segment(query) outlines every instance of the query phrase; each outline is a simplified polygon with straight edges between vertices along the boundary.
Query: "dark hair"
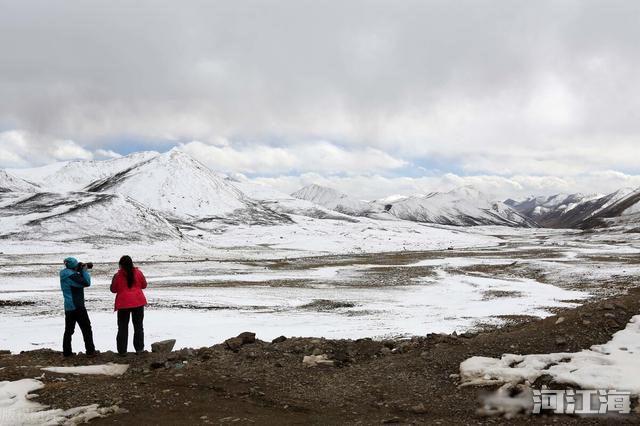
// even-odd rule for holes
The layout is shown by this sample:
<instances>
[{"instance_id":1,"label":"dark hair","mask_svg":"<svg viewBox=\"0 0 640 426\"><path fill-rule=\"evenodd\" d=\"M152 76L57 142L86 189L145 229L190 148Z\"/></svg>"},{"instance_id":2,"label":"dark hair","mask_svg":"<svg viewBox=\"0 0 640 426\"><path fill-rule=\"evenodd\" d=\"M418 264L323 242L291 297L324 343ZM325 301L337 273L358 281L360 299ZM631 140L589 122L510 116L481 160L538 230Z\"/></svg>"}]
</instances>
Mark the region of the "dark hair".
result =
<instances>
[{"instance_id":1,"label":"dark hair","mask_svg":"<svg viewBox=\"0 0 640 426\"><path fill-rule=\"evenodd\" d=\"M119 265L126 273L127 283L129 289L133 286L135 280L134 271L134 267L133 262L130 256L124 254L119 261Z\"/></svg>"}]
</instances>

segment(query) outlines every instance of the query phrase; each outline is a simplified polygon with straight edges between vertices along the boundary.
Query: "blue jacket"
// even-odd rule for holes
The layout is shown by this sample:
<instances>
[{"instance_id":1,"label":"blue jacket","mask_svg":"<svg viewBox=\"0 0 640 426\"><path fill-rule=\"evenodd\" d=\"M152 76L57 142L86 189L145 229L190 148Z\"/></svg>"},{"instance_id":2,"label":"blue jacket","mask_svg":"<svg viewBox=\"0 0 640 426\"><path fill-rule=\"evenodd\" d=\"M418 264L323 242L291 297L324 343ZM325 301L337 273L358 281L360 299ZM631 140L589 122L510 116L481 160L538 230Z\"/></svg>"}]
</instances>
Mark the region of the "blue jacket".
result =
<instances>
[{"instance_id":1,"label":"blue jacket","mask_svg":"<svg viewBox=\"0 0 640 426\"><path fill-rule=\"evenodd\" d=\"M67 262L68 267L60 271L60 284L64 299L64 307L65 311L71 311L85 307L84 298L84 288L90 286L91 282L90 274L85 270L78 272L74 269L77 263L72 257Z\"/></svg>"}]
</instances>

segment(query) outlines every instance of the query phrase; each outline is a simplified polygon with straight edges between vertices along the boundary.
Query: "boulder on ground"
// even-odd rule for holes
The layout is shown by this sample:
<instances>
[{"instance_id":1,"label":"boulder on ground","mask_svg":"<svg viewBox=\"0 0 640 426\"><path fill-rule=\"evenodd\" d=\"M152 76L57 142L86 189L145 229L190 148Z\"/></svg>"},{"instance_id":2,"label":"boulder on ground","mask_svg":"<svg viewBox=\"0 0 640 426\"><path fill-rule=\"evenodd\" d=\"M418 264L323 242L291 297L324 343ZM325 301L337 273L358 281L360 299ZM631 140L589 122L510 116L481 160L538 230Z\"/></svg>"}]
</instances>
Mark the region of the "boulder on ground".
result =
<instances>
[{"instance_id":1,"label":"boulder on ground","mask_svg":"<svg viewBox=\"0 0 640 426\"><path fill-rule=\"evenodd\" d=\"M255 333L251 332L244 332L235 337L227 339L224 343L227 349L237 352L243 345L255 343L256 339L255 338Z\"/></svg>"},{"instance_id":2,"label":"boulder on ground","mask_svg":"<svg viewBox=\"0 0 640 426\"><path fill-rule=\"evenodd\" d=\"M165 340L157 342L151 344L152 352L157 353L170 353L173 349L176 342L176 340L174 339L167 339L169 340Z\"/></svg>"},{"instance_id":3,"label":"boulder on ground","mask_svg":"<svg viewBox=\"0 0 640 426\"><path fill-rule=\"evenodd\" d=\"M255 338L256 334L252 332L244 332L240 334L236 337L241 339L243 344L250 344L255 342Z\"/></svg>"},{"instance_id":4,"label":"boulder on ground","mask_svg":"<svg viewBox=\"0 0 640 426\"><path fill-rule=\"evenodd\" d=\"M279 336L272 340L272 343L276 344L279 343L283 342L287 340L287 337L283 336Z\"/></svg>"},{"instance_id":5,"label":"boulder on ground","mask_svg":"<svg viewBox=\"0 0 640 426\"><path fill-rule=\"evenodd\" d=\"M230 338L226 340L224 342L227 349L237 352L243 344L243 343L242 339L238 337L233 337L235 338Z\"/></svg>"}]
</instances>

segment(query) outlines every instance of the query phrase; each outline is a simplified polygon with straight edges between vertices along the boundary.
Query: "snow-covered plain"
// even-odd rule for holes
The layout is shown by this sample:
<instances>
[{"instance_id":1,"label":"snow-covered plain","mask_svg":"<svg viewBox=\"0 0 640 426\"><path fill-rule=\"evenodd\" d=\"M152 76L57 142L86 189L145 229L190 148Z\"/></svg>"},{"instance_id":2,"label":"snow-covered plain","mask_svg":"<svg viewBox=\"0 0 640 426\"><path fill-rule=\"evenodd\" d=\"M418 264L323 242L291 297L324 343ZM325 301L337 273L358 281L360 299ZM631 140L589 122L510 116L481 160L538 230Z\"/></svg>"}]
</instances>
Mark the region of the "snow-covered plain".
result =
<instances>
[{"instance_id":1,"label":"snow-covered plain","mask_svg":"<svg viewBox=\"0 0 640 426\"><path fill-rule=\"evenodd\" d=\"M199 255L169 256L160 260L148 254L140 265L150 281L146 292L150 303L145 313L146 343L176 337L178 347L208 346L247 330L256 332L259 338L266 340L279 336L319 336L335 338L396 337L468 330L480 324L501 324L506 317L525 315L545 317L550 314L549 308L572 306L593 294L590 285L580 289L580 280L573 280L572 271L590 272L584 256L605 252L638 253L637 245L612 246L581 243L572 233L544 232L545 241L553 236L564 244L545 247L523 238L524 231L510 230L510 236L502 235L509 248L492 245L494 228L464 232L468 242L475 239L480 245L451 251L444 248L449 242L415 255L406 261L394 262L384 255L368 254L305 258L302 238L299 245L286 240L275 248L268 244L252 247L244 245L209 251L209 260ZM63 254L30 255L14 253L2 255L3 267L0 273L0 299L13 305L0 308L0 347L15 351L48 347L59 349L64 322L57 273ZM108 290L110 276L115 271L116 251L106 263L97 263L93 273L95 283L85 292L98 349L114 349L116 320L113 310L113 296ZM536 270L563 271L555 284L500 272L514 262ZM308 252L314 255L336 249L336 241L318 239ZM620 265L592 264L593 271L603 271L603 277ZM387 282L387 277L410 272L400 284ZM627 277L640 276L640 270L630 265ZM74 348L82 351L78 329ZM260 227L255 227L251 238L258 238ZM493 267L495 272L472 272ZM85 247L87 253L98 255L98 251ZM536 246L540 254L530 255ZM96 260L81 254L83 260ZM265 239L276 238L262 233Z\"/></svg>"}]
</instances>

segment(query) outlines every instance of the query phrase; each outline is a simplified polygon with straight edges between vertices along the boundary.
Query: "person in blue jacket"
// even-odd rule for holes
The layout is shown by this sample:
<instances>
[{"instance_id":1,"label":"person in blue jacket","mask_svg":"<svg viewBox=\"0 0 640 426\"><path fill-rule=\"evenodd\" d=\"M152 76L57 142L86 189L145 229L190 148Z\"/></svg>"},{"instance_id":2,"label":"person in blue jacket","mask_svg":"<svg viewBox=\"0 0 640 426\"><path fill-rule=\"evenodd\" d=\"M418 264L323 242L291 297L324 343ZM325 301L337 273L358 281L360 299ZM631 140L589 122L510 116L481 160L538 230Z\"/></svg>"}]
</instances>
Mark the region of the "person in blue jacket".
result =
<instances>
[{"instance_id":1,"label":"person in blue jacket","mask_svg":"<svg viewBox=\"0 0 640 426\"><path fill-rule=\"evenodd\" d=\"M93 338L91 324L85 305L84 298L84 288L91 286L91 277L86 265L80 264L76 258L69 257L64 260L65 268L60 271L60 284L64 299L65 319L65 329L63 339L63 355L66 357L73 355L71 341L77 322L82 332L87 356L92 356L96 354Z\"/></svg>"}]
</instances>

